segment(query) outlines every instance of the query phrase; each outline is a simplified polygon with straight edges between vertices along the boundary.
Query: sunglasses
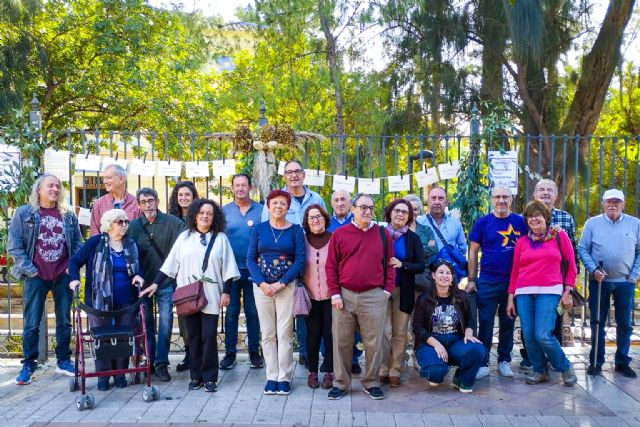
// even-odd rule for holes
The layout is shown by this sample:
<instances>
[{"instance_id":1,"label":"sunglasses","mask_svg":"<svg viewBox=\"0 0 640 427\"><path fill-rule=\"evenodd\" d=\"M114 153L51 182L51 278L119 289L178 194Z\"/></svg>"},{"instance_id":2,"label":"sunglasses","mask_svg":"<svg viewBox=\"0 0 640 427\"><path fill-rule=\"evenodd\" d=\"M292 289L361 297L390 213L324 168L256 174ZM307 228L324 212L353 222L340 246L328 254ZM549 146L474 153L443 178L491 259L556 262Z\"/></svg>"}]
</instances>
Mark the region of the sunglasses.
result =
<instances>
[{"instance_id":1,"label":"sunglasses","mask_svg":"<svg viewBox=\"0 0 640 427\"><path fill-rule=\"evenodd\" d=\"M117 224L120 226L128 226L130 222L128 219L123 219L125 220L118 220L113 222Z\"/></svg>"}]
</instances>

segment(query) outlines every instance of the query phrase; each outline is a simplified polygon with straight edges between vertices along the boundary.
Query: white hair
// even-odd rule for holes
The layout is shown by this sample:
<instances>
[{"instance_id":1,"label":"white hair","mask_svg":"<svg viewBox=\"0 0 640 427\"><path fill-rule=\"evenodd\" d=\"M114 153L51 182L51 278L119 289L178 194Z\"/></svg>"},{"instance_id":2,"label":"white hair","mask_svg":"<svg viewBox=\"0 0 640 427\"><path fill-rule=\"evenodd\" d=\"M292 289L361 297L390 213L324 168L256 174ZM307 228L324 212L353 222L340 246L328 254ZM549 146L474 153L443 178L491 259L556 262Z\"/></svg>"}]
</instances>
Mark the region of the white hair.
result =
<instances>
[{"instance_id":1,"label":"white hair","mask_svg":"<svg viewBox=\"0 0 640 427\"><path fill-rule=\"evenodd\" d=\"M115 174L119 176L124 177L126 182L127 174L127 173L125 169L121 166L117 164L111 164L104 169L104 171L111 169L112 169Z\"/></svg>"},{"instance_id":2,"label":"white hair","mask_svg":"<svg viewBox=\"0 0 640 427\"><path fill-rule=\"evenodd\" d=\"M539 187L546 184L552 186L554 189L555 194L558 194L558 188L556 184L553 180L549 179L541 179L541 180L537 182L535 186L534 191L538 191Z\"/></svg>"},{"instance_id":3,"label":"white hair","mask_svg":"<svg viewBox=\"0 0 640 427\"><path fill-rule=\"evenodd\" d=\"M121 209L112 209L105 212L102 216L100 222L100 232L108 232L114 222L121 219L128 219L125 211Z\"/></svg>"},{"instance_id":4,"label":"white hair","mask_svg":"<svg viewBox=\"0 0 640 427\"><path fill-rule=\"evenodd\" d=\"M512 196L512 193L510 188L503 184L497 184L492 188L491 193L492 197L494 195L496 190L500 189L504 190L509 194L507 195Z\"/></svg>"},{"instance_id":5,"label":"white hair","mask_svg":"<svg viewBox=\"0 0 640 427\"><path fill-rule=\"evenodd\" d=\"M411 193L413 194L408 194L404 197L404 201L405 200L411 203L411 202L415 202L419 207L419 211L422 215L424 208L424 207L421 197L416 194Z\"/></svg>"}]
</instances>

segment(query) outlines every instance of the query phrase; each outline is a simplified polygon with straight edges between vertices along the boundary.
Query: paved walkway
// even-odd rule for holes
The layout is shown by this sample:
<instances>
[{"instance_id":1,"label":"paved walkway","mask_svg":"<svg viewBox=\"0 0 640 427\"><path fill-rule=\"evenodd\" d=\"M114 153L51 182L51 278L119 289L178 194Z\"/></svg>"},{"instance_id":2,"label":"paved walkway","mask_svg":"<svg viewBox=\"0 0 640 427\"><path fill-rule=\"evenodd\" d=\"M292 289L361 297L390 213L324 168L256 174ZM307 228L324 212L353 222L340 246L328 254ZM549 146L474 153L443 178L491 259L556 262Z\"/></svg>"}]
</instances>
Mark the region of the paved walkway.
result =
<instances>
[{"instance_id":1,"label":"paved walkway","mask_svg":"<svg viewBox=\"0 0 640 427\"><path fill-rule=\"evenodd\" d=\"M450 375L438 389L429 388L412 367L406 368L401 388L395 389L385 388L386 400L373 401L363 393L356 377L352 392L339 401L329 401L325 389L312 390L306 387L306 369L296 366L291 396L262 396L265 370L251 370L244 359L232 371L221 371L218 392L187 391L188 373L174 374L171 383L157 383L161 391L160 400L148 404L141 399L141 385L101 392L95 388L95 379L88 380L89 388L96 398L96 409L79 412L75 406L75 393L69 392L68 378L54 373L53 362L38 371L35 381L29 386L18 386L13 382L20 364L16 359L0 359L0 426L49 425L84 423L121 425L134 423L237 425L258 424L266 425L399 426L403 427L420 426L640 426L640 380L629 380L606 370L601 377L592 378L585 375L586 348L568 348L580 382L575 388L562 386L559 373L552 373L551 383L533 386L525 385L523 374L517 372L515 379L501 379L493 369L489 378L478 381L472 394L464 395L450 388ZM634 349L634 368L639 367L640 349ZM174 365L180 359L177 354L171 358ZM613 354L609 352L607 360L612 361Z\"/></svg>"}]
</instances>

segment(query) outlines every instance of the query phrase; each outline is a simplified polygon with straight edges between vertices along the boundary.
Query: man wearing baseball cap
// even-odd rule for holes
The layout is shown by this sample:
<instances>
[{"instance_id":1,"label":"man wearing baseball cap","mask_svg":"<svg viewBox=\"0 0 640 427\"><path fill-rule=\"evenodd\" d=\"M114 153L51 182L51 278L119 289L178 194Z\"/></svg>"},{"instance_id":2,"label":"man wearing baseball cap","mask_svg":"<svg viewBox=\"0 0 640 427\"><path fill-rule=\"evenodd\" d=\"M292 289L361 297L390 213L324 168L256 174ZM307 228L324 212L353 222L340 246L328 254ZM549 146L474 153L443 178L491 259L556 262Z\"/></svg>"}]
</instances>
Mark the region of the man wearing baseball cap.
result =
<instances>
[{"instance_id":1,"label":"man wearing baseball cap","mask_svg":"<svg viewBox=\"0 0 640 427\"><path fill-rule=\"evenodd\" d=\"M604 328L612 296L615 306L616 338L617 349L615 355L615 371L629 378L636 378L636 373L630 367L629 349L632 330L631 319L632 304L636 281L640 274L640 220L623 213L625 200L623 192L617 189L608 189L603 196L603 214L590 218L585 224L578 249L581 260L590 274L589 297L589 307L592 314L590 365L588 371L589 376L600 374L604 360L604 347L605 335ZM601 294L599 318L599 330L596 335L596 326L598 287L601 281ZM597 345L597 360L594 360L594 351ZM598 335L598 343L594 341Z\"/></svg>"}]
</instances>

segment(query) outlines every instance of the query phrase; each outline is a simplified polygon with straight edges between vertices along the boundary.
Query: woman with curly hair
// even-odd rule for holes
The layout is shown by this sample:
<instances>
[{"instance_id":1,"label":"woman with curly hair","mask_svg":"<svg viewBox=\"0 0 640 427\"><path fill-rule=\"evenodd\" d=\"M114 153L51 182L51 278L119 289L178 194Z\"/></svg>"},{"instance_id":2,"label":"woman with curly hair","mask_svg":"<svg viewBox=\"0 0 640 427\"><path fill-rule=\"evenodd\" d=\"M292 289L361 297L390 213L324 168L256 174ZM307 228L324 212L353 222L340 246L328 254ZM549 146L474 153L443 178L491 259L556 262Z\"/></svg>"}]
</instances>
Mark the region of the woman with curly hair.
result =
<instances>
[{"instance_id":1,"label":"woman with curly hair","mask_svg":"<svg viewBox=\"0 0 640 427\"><path fill-rule=\"evenodd\" d=\"M191 380L188 390L195 390L204 386L207 392L217 392L218 369L217 326L220 309L229 305L231 285L240 275L229 241L224 232L226 221L222 210L214 201L207 199L199 199L191 204L187 216L187 229L180 234L151 286L142 292L153 296L158 284L168 277L175 278L178 288L191 284L197 279L202 280L208 304L199 312L185 317L189 339ZM204 273L202 269L205 258L209 251L209 256Z\"/></svg>"}]
</instances>

